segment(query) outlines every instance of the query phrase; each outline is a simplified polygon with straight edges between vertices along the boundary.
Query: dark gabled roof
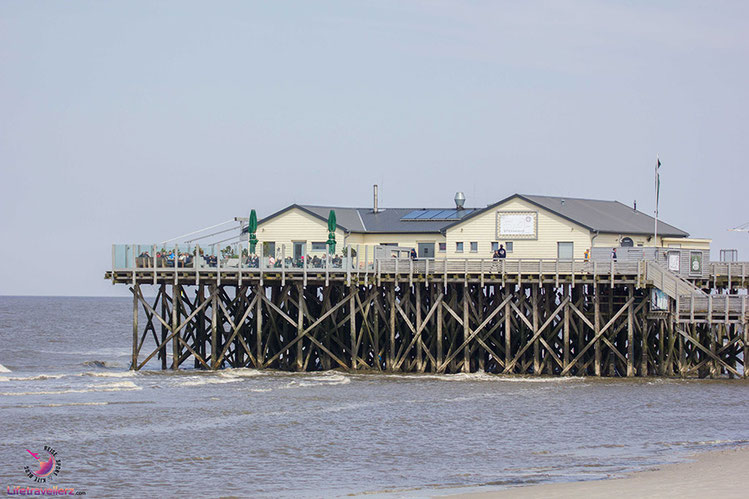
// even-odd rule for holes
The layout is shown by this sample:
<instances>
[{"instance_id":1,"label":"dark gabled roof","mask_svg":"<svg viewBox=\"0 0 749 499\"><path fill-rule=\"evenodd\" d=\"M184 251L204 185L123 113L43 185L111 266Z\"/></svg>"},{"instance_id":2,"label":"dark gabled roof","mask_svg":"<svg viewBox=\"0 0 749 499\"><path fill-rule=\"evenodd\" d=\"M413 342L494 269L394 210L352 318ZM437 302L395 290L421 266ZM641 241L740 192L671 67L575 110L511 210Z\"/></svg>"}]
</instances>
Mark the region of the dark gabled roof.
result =
<instances>
[{"instance_id":1,"label":"dark gabled roof","mask_svg":"<svg viewBox=\"0 0 749 499\"><path fill-rule=\"evenodd\" d=\"M292 209L296 208L326 223L330 210L335 210L337 226L347 232L362 233L438 233L453 221L445 220L403 221L403 217L415 210L424 208L393 208L381 209L375 214L371 208L359 208L328 206L306 205L293 204L260 220L259 225ZM434 210L450 210L451 208L437 208Z\"/></svg>"},{"instance_id":2,"label":"dark gabled roof","mask_svg":"<svg viewBox=\"0 0 749 499\"><path fill-rule=\"evenodd\" d=\"M337 225L345 230L349 232L361 232L363 229L362 222L355 208L327 206L302 205L301 208L309 212L314 214L323 219L327 222L328 215L331 210L335 211Z\"/></svg>"},{"instance_id":3,"label":"dark gabled roof","mask_svg":"<svg viewBox=\"0 0 749 499\"><path fill-rule=\"evenodd\" d=\"M514 198L519 198L593 231L621 234L637 234L648 235L653 233L654 225L654 218L617 201L613 201L547 196L515 194L506 198L445 227L445 230L461 223L475 216L495 208ZM658 220L658 234L667 237L688 237L689 233Z\"/></svg>"},{"instance_id":4,"label":"dark gabled roof","mask_svg":"<svg viewBox=\"0 0 749 499\"><path fill-rule=\"evenodd\" d=\"M297 204L293 204L272 214L258 221L258 225L262 224L295 208L304 212L327 223L327 219L329 210L323 215L319 214L319 210L315 211L311 210L307 207ZM336 210L336 218L337 226L347 231L350 230L341 223L337 209Z\"/></svg>"},{"instance_id":5,"label":"dark gabled roof","mask_svg":"<svg viewBox=\"0 0 749 499\"><path fill-rule=\"evenodd\" d=\"M612 201L533 195L515 194L482 209L475 209L458 221L444 220L403 220L404 216L415 210L420 210L425 208L387 208L374 213L371 208L359 208L294 204L258 221L261 224L290 210L296 208L326 223L330 210L335 210L338 227L348 232L361 233L434 233L443 232L476 216L491 210L514 198L519 198L590 230L606 233L648 235L653 233L654 218L617 201ZM666 237L689 237L688 233L659 220L658 225L658 234Z\"/></svg>"},{"instance_id":6,"label":"dark gabled roof","mask_svg":"<svg viewBox=\"0 0 749 499\"><path fill-rule=\"evenodd\" d=\"M403 217L419 208L391 208L381 209L375 214L371 208L356 208L325 206L303 205L299 207L326 219L330 210L335 210L337 222L349 232L362 233L438 233L452 221L441 220L433 221L428 220L420 221L404 221Z\"/></svg>"}]
</instances>

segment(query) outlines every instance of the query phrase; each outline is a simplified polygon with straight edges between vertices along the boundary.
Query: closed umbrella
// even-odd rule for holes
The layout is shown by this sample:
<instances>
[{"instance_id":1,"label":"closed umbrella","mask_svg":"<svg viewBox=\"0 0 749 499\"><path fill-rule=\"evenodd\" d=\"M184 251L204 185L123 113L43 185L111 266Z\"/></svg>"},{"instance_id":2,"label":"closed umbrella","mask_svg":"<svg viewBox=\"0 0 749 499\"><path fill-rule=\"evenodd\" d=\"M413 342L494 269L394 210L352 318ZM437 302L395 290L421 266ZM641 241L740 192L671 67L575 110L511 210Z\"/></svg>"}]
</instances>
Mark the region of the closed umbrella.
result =
<instances>
[{"instance_id":1,"label":"closed umbrella","mask_svg":"<svg viewBox=\"0 0 749 499\"><path fill-rule=\"evenodd\" d=\"M327 242L329 249L329 254L335 254L335 247L336 243L335 238L335 231L337 226L336 219L335 210L330 210L328 218L328 226L329 236Z\"/></svg>"},{"instance_id":2,"label":"closed umbrella","mask_svg":"<svg viewBox=\"0 0 749 499\"><path fill-rule=\"evenodd\" d=\"M252 209L250 215L248 228L249 236L249 248L250 254L255 254L257 244L258 240L256 236L257 226L257 217L255 209Z\"/></svg>"}]
</instances>

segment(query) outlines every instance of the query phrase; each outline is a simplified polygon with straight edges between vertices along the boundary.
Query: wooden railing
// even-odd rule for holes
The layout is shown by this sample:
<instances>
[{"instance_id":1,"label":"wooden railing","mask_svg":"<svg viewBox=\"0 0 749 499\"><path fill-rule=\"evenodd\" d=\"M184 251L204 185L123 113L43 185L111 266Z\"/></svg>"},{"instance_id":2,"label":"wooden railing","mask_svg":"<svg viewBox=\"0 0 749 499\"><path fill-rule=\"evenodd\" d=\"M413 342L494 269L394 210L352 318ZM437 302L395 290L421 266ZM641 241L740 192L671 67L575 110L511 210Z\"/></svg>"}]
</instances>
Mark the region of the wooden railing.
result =
<instances>
[{"instance_id":1,"label":"wooden railing","mask_svg":"<svg viewBox=\"0 0 749 499\"><path fill-rule=\"evenodd\" d=\"M746 287L747 283L749 283L749 262L709 262L708 267L711 278L724 278L728 280L729 286L733 283L742 287Z\"/></svg>"},{"instance_id":2,"label":"wooden railing","mask_svg":"<svg viewBox=\"0 0 749 499\"><path fill-rule=\"evenodd\" d=\"M707 320L730 320L730 318L738 316L745 320L749 319L749 296L745 295L731 294L718 294L710 295L681 297L679 301L679 311L682 316L688 316L692 321L697 317L704 315Z\"/></svg>"},{"instance_id":3,"label":"wooden railing","mask_svg":"<svg viewBox=\"0 0 749 499\"><path fill-rule=\"evenodd\" d=\"M667 270L657 263L653 261L645 261L646 271L646 279L669 296L674 299L681 296L689 296L693 295L702 296L706 294L687 281Z\"/></svg>"}]
</instances>

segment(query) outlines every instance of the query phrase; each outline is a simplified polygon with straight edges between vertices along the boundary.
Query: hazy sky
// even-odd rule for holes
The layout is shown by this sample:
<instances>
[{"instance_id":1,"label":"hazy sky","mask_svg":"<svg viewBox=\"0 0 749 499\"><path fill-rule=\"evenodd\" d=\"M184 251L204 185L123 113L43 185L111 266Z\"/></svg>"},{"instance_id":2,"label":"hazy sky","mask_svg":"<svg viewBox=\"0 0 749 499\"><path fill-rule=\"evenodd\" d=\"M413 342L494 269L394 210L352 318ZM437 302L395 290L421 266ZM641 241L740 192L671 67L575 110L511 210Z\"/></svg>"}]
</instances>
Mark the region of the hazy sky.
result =
<instances>
[{"instance_id":1,"label":"hazy sky","mask_svg":"<svg viewBox=\"0 0 749 499\"><path fill-rule=\"evenodd\" d=\"M661 218L699 237L712 237L714 258L720 248L738 248L741 260L749 260L749 234L726 231L749 220L747 204L749 141L749 3L744 1L514 2L485 1L189 2L62 2L0 1L0 294L126 294L103 280L114 242L155 242L256 210L262 216L295 202L370 206L372 184L379 182L382 206L451 206L455 190L464 190L470 206L483 206L515 192L614 199L653 212L653 168L657 152L662 160Z\"/></svg>"}]
</instances>

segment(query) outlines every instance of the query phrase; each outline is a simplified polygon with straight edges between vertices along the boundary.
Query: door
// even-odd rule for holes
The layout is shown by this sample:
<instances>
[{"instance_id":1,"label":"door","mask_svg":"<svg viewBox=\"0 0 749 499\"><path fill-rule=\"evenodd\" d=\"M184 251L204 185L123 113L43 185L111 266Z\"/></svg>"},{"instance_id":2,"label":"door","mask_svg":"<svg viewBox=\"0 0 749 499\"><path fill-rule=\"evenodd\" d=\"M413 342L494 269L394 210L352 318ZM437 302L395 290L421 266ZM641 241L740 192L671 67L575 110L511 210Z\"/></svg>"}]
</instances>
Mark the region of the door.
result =
<instances>
[{"instance_id":1,"label":"door","mask_svg":"<svg viewBox=\"0 0 749 499\"><path fill-rule=\"evenodd\" d=\"M306 242L293 242L293 258L295 263L299 263L302 261L302 257L307 253L305 252L306 246Z\"/></svg>"},{"instance_id":2,"label":"door","mask_svg":"<svg viewBox=\"0 0 749 499\"><path fill-rule=\"evenodd\" d=\"M558 242L558 260L572 260L574 255L574 247L573 242Z\"/></svg>"},{"instance_id":3,"label":"door","mask_svg":"<svg viewBox=\"0 0 749 499\"><path fill-rule=\"evenodd\" d=\"M434 258L435 254L435 243L418 243L418 250L417 248L419 258Z\"/></svg>"}]
</instances>

